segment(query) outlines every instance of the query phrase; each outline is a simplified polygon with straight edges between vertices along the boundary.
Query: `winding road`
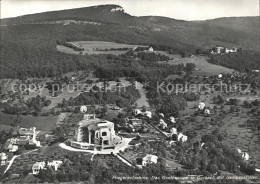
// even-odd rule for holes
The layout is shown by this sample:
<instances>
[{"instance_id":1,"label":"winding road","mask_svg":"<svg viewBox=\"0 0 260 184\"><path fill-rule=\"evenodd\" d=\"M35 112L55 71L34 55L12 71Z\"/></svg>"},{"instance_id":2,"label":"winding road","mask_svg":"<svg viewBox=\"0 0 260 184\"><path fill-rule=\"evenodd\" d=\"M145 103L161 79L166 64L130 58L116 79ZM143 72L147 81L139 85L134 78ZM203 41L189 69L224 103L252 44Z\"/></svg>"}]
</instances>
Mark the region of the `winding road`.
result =
<instances>
[{"instance_id":1,"label":"winding road","mask_svg":"<svg viewBox=\"0 0 260 184\"><path fill-rule=\"evenodd\" d=\"M8 171L16 158L21 156L23 154L19 155L16 155L12 157L12 158L9 162L9 164L4 172L5 173ZM28 154L32 152L39 150L37 149L33 150L32 150L28 152L24 153L25 154L23 155Z\"/></svg>"}]
</instances>

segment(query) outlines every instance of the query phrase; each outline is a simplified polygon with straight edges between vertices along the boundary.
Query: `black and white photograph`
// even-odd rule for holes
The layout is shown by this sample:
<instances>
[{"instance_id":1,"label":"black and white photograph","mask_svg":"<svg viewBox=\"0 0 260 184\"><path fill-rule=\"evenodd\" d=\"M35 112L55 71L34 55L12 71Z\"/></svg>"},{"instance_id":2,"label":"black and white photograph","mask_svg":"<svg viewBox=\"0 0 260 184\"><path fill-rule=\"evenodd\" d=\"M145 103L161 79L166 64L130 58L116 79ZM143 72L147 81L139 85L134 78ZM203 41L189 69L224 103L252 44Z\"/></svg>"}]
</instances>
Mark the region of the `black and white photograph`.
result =
<instances>
[{"instance_id":1,"label":"black and white photograph","mask_svg":"<svg viewBox=\"0 0 260 184\"><path fill-rule=\"evenodd\" d=\"M224 184L260 184L260 0L0 0L0 184L36 184L40 183L61 184Z\"/></svg>"}]
</instances>

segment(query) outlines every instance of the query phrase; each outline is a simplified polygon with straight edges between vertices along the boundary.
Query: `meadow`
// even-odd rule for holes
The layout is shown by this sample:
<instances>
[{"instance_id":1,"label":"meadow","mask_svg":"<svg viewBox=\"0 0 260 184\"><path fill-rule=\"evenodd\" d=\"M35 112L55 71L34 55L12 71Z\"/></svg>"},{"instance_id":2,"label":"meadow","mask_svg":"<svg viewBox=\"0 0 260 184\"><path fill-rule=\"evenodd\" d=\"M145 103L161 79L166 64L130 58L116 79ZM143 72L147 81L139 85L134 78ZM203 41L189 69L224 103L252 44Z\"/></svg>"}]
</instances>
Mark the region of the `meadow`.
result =
<instances>
[{"instance_id":1,"label":"meadow","mask_svg":"<svg viewBox=\"0 0 260 184\"><path fill-rule=\"evenodd\" d=\"M113 42L97 41L75 41L73 42L69 42L79 46L82 48L84 48L84 51L76 51L71 48L61 45L57 45L57 50L61 52L72 54L83 54L83 55L87 54L91 55L92 54L97 54L95 55L102 54L107 54L120 55L125 53L129 50L139 46L141 45L136 45L122 44ZM112 49L121 49L123 48L128 48L128 50L109 50Z\"/></svg>"}]
</instances>

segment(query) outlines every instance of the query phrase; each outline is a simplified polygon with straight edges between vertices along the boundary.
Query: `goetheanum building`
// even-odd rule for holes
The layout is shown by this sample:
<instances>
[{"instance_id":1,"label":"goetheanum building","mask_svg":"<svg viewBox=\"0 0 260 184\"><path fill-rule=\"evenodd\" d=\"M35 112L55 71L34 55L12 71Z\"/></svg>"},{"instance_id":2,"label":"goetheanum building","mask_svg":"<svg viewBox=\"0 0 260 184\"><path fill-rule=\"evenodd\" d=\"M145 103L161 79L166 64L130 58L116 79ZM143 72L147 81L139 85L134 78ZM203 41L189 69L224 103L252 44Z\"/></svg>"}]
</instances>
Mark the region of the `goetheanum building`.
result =
<instances>
[{"instance_id":1,"label":"goetheanum building","mask_svg":"<svg viewBox=\"0 0 260 184\"><path fill-rule=\"evenodd\" d=\"M114 149L116 145L121 139L120 137L115 134L114 125L115 124L111 122L106 120L99 119L94 117L93 119L86 119L79 122L77 127L76 127L74 139L69 140L70 145L77 148L91 150L95 150L100 151L106 149Z\"/></svg>"}]
</instances>

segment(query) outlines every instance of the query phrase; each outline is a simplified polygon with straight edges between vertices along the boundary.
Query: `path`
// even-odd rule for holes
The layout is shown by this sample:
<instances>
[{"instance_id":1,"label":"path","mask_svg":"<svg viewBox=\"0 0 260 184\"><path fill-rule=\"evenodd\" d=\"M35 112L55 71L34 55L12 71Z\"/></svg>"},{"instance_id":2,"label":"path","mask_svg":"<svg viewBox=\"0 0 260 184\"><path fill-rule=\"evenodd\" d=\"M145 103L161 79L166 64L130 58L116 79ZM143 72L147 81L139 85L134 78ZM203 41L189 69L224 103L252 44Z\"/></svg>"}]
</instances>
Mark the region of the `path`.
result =
<instances>
[{"instance_id":1,"label":"path","mask_svg":"<svg viewBox=\"0 0 260 184\"><path fill-rule=\"evenodd\" d=\"M13 156L11 160L10 159L9 164L4 172L5 173L8 171L16 158L21 156L22 154L21 155L17 155ZM23 153L25 154L23 155L28 154L32 152L39 150L37 149L33 150L32 150L26 153Z\"/></svg>"},{"instance_id":2,"label":"path","mask_svg":"<svg viewBox=\"0 0 260 184\"><path fill-rule=\"evenodd\" d=\"M143 89L143 84L142 84L138 82L136 82L136 88L139 92L141 96L136 102L137 106L140 107L144 106L149 107L151 106L149 105L148 100L146 96L146 92L144 88Z\"/></svg>"},{"instance_id":3,"label":"path","mask_svg":"<svg viewBox=\"0 0 260 184\"><path fill-rule=\"evenodd\" d=\"M71 151L78 152L84 152L96 154L112 154L110 153L116 154L120 152L120 151L124 151L125 149L129 147L129 142L134 138L123 138L121 142L120 140L120 143L116 145L117 146L113 149L108 149L100 151L94 150L88 150L80 149L69 146L64 143L60 143L59 146L64 149Z\"/></svg>"}]
</instances>

